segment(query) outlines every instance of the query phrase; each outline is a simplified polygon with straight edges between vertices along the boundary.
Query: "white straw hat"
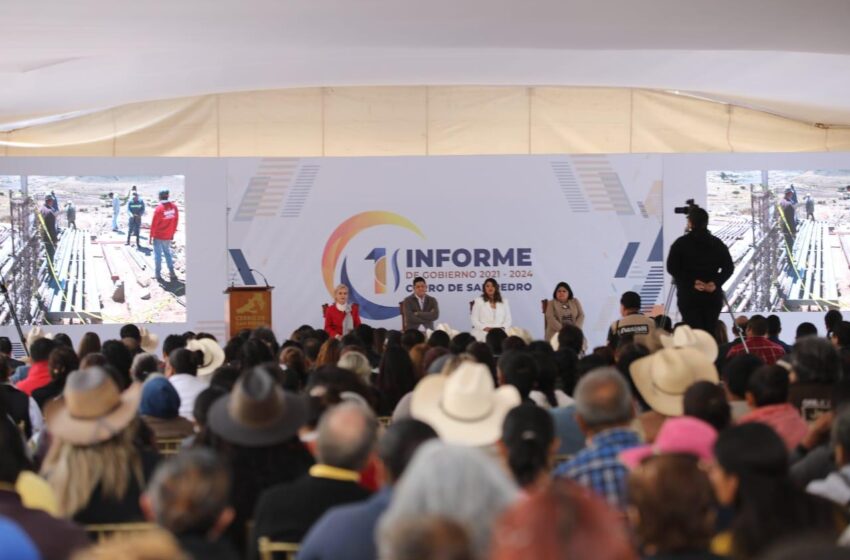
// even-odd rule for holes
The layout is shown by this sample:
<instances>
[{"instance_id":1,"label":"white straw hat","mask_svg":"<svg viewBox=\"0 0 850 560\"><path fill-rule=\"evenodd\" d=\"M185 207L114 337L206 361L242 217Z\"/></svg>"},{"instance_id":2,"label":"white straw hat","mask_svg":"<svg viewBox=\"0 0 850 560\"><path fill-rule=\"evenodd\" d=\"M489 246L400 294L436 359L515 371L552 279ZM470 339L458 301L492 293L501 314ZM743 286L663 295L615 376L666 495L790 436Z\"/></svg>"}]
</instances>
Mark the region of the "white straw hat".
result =
<instances>
[{"instance_id":1,"label":"white straw hat","mask_svg":"<svg viewBox=\"0 0 850 560\"><path fill-rule=\"evenodd\" d=\"M414 390L411 405L411 417L427 423L447 442L471 446L486 446L494 443L501 438L504 418L510 410L521 403L519 392L511 384L495 388L490 370L485 365L472 362L463 362L450 376L430 375L422 379Z\"/></svg>"},{"instance_id":2,"label":"white straw hat","mask_svg":"<svg viewBox=\"0 0 850 560\"><path fill-rule=\"evenodd\" d=\"M699 350L689 347L664 349L633 362L630 367L630 374L640 394L653 410L668 416L681 416L683 412L683 402L684 394L691 385L699 381L709 381L715 384L719 382L719 376L713 363Z\"/></svg>"},{"instance_id":3,"label":"white straw hat","mask_svg":"<svg viewBox=\"0 0 850 560\"><path fill-rule=\"evenodd\" d=\"M694 348L700 351L712 362L716 361L718 354L718 346L716 341L712 335L703 330L697 329L693 329L687 325L680 325L675 330L673 335L660 335L660 341L663 348L683 348L687 347Z\"/></svg>"}]
</instances>

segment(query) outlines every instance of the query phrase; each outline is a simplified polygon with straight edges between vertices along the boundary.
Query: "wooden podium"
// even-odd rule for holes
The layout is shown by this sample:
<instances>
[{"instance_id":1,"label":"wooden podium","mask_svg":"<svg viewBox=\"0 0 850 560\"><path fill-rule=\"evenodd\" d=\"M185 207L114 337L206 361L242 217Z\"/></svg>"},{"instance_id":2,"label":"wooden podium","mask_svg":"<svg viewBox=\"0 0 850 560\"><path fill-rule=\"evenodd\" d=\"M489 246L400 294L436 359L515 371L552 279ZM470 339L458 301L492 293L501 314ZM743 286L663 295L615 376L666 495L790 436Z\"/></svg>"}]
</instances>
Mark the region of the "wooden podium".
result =
<instances>
[{"instance_id":1,"label":"wooden podium","mask_svg":"<svg viewBox=\"0 0 850 560\"><path fill-rule=\"evenodd\" d=\"M272 328L272 301L271 294L273 286L231 286L223 292L228 294L227 311L228 337L232 338L235 334L244 329L254 329L258 327L265 327Z\"/></svg>"}]
</instances>

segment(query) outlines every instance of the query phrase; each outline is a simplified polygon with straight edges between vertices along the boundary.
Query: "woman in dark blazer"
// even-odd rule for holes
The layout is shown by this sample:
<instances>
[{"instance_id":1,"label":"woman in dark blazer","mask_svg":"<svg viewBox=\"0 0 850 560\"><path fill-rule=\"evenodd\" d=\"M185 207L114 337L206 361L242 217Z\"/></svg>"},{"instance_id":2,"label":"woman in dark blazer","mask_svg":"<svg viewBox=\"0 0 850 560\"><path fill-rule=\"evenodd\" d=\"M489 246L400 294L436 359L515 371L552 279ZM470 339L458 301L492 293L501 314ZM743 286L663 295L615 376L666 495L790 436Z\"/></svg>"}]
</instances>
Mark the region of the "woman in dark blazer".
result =
<instances>
[{"instance_id":1,"label":"woman in dark blazer","mask_svg":"<svg viewBox=\"0 0 850 560\"><path fill-rule=\"evenodd\" d=\"M325 311L325 323L324 330L332 337L341 337L360 325L359 308L357 304L348 304L348 286L341 284L336 287L334 294L335 302L327 307Z\"/></svg>"}]
</instances>

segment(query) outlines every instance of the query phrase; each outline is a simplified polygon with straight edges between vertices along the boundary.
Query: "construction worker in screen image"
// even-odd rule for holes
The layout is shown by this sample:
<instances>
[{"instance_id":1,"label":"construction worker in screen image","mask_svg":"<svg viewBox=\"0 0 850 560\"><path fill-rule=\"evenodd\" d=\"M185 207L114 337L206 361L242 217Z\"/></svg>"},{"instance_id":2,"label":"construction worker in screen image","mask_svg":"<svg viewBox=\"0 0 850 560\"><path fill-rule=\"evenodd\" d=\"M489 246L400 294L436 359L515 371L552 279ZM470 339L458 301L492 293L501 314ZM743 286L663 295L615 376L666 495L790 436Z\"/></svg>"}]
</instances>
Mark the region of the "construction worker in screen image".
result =
<instances>
[{"instance_id":1,"label":"construction worker in screen image","mask_svg":"<svg viewBox=\"0 0 850 560\"><path fill-rule=\"evenodd\" d=\"M794 267L793 250L797 232L796 213L796 193L792 186L785 189L784 193L784 197L779 203L779 225L783 235L788 261L788 265L792 268Z\"/></svg>"},{"instance_id":2,"label":"construction worker in screen image","mask_svg":"<svg viewBox=\"0 0 850 560\"><path fill-rule=\"evenodd\" d=\"M76 216L76 208L71 200L66 203L65 210L67 223L67 227L69 230L72 226L76 230L77 228L75 220Z\"/></svg>"},{"instance_id":3,"label":"construction worker in screen image","mask_svg":"<svg viewBox=\"0 0 850 560\"><path fill-rule=\"evenodd\" d=\"M52 266L58 238L56 227L56 217L58 213L58 209L53 206L55 204L54 199L51 195L46 195L42 206L38 209L39 227L43 243L49 260L50 266Z\"/></svg>"},{"instance_id":4,"label":"construction worker in screen image","mask_svg":"<svg viewBox=\"0 0 850 560\"><path fill-rule=\"evenodd\" d=\"M150 235L154 248L155 268L155 278L160 282L165 282L161 276L161 261L164 256L169 270L171 283L177 282L177 278L174 270L171 244L178 225L179 214L177 206L169 200L170 192L166 189L159 191L159 203L155 210L151 224Z\"/></svg>"},{"instance_id":5,"label":"construction worker in screen image","mask_svg":"<svg viewBox=\"0 0 850 560\"><path fill-rule=\"evenodd\" d=\"M139 196L137 192L134 191L127 205L128 215L128 233L125 245L130 245L131 236L135 234L136 240L136 247L140 247L140 240L139 240L142 217L145 212L145 205Z\"/></svg>"}]
</instances>

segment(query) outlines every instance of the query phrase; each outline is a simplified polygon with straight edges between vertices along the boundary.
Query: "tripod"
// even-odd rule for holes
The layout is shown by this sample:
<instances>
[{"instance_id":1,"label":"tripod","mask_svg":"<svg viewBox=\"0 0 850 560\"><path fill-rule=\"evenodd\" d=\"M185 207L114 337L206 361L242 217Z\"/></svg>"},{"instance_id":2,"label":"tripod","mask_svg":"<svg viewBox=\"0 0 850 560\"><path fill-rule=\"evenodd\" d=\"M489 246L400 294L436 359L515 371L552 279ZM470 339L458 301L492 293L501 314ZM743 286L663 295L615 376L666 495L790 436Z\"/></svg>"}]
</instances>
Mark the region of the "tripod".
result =
<instances>
[{"instance_id":1,"label":"tripod","mask_svg":"<svg viewBox=\"0 0 850 560\"><path fill-rule=\"evenodd\" d=\"M22 330L16 311L14 307L6 284L4 280L0 277L0 291L3 295L12 316L19 336L26 355L29 356L29 350L27 346L25 337Z\"/></svg>"}]
</instances>

